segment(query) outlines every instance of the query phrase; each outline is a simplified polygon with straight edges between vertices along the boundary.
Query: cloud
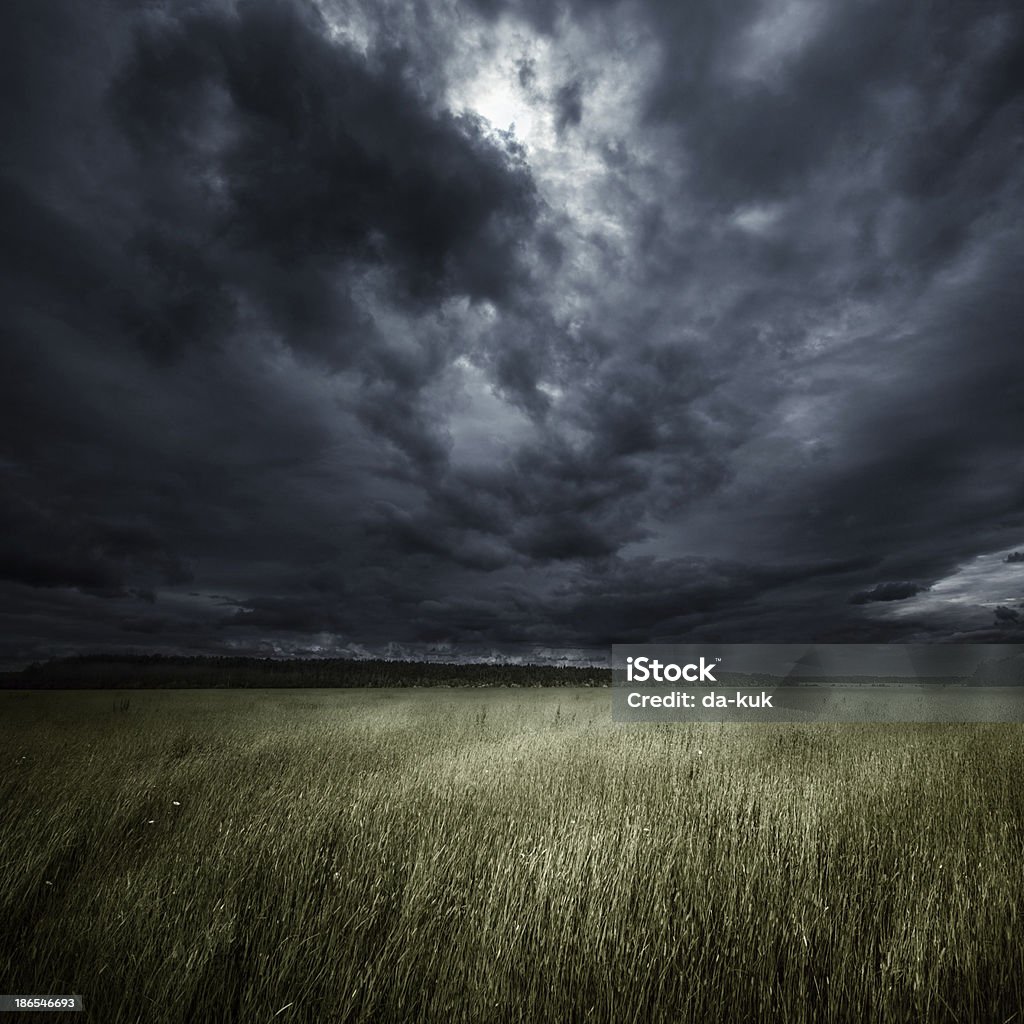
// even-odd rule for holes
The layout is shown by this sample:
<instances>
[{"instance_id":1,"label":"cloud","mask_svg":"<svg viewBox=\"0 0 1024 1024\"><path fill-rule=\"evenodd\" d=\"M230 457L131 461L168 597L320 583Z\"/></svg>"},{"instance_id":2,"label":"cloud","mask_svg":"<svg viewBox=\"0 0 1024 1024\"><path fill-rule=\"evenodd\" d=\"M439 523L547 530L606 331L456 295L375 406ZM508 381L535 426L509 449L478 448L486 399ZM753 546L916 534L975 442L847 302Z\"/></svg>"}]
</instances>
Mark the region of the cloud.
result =
<instances>
[{"instance_id":1,"label":"cloud","mask_svg":"<svg viewBox=\"0 0 1024 1024\"><path fill-rule=\"evenodd\" d=\"M238 628L259 630L264 633L270 632L303 633L326 631L333 633L344 632L346 627L346 615L331 604L331 599L313 595L301 597L255 597L236 602L237 610L220 623L222 628Z\"/></svg>"},{"instance_id":2,"label":"cloud","mask_svg":"<svg viewBox=\"0 0 1024 1024\"><path fill-rule=\"evenodd\" d=\"M43 588L71 587L101 597L132 597L153 602L152 585L182 585L192 579L190 567L149 528L116 521L102 521L81 515L66 504L58 510L47 508L14 491L0 514L0 579ZM146 586L128 587L129 580Z\"/></svg>"},{"instance_id":3,"label":"cloud","mask_svg":"<svg viewBox=\"0 0 1024 1024\"><path fill-rule=\"evenodd\" d=\"M560 86L554 97L556 115L555 120L556 130L560 136L569 128L577 126L582 122L583 112L582 83L577 79Z\"/></svg>"},{"instance_id":4,"label":"cloud","mask_svg":"<svg viewBox=\"0 0 1024 1024\"><path fill-rule=\"evenodd\" d=\"M870 590L858 592L849 600L853 604L863 604L879 601L883 602L904 600L913 596L928 588L917 583L908 581L880 583Z\"/></svg>"},{"instance_id":5,"label":"cloud","mask_svg":"<svg viewBox=\"0 0 1024 1024\"><path fill-rule=\"evenodd\" d=\"M5 135L0 403L2 657L21 658L138 638L164 651L377 651L391 644L506 653L596 650L615 639L901 640L1012 635L1013 572L1024 529L1018 446L1022 256L1018 207L1024 175L1014 132L1024 110L1024 17L1009 3L927 9L861 5L476 2L465 7L252 0L104 9L58 1L7 4L0 41L0 127Z\"/></svg>"},{"instance_id":6,"label":"cloud","mask_svg":"<svg viewBox=\"0 0 1024 1024\"><path fill-rule=\"evenodd\" d=\"M175 18L143 21L110 85L110 103L118 127L134 148L144 202L166 208L137 240L156 302L135 313L167 344L193 343L211 328L223 334L235 300L260 311L286 342L344 364L354 357L353 347L373 340L368 316L353 302L351 281L360 270L386 268L390 285L412 301L433 301L450 294L492 300L505 296L523 274L515 267L519 240L536 213L532 181L517 154L475 120L439 109L411 78L400 54L392 51L362 53L332 40L316 7L279 0L247 0L231 11L216 5L185 9ZM340 342L348 352L329 351Z\"/></svg>"},{"instance_id":7,"label":"cloud","mask_svg":"<svg viewBox=\"0 0 1024 1024\"><path fill-rule=\"evenodd\" d=\"M516 61L517 76L520 86L524 89L530 88L536 80L536 61L530 58L523 57Z\"/></svg>"}]
</instances>

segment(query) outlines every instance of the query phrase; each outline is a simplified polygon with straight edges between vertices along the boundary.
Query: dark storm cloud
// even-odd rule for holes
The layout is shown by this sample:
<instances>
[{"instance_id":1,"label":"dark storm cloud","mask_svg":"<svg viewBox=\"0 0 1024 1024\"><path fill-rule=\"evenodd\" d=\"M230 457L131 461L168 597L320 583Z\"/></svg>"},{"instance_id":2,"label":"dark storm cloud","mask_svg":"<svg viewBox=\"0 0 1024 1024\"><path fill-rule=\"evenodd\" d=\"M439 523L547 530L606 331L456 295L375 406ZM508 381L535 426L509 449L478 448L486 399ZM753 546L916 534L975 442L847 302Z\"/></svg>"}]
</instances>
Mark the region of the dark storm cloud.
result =
<instances>
[{"instance_id":1,"label":"dark storm cloud","mask_svg":"<svg viewBox=\"0 0 1024 1024\"><path fill-rule=\"evenodd\" d=\"M319 351L343 338L351 345L372 340L368 325L346 293L345 271L353 264L385 267L413 300L433 300L449 294L498 299L516 282L516 242L532 215L534 199L529 175L471 119L432 109L431 100L407 80L400 54L367 57L329 41L321 15L303 4L264 0L239 4L234 12L214 8L139 27L131 54L111 83L111 102L119 126L137 149L152 205L168 206L178 195L195 221L196 242L184 236L180 219L168 224L162 237L140 239L158 293L170 302L164 313L169 338L192 338L227 305L217 301L224 291L241 292L250 303L261 303L266 291L269 319L290 344Z\"/></svg>"},{"instance_id":2,"label":"dark storm cloud","mask_svg":"<svg viewBox=\"0 0 1024 1024\"><path fill-rule=\"evenodd\" d=\"M1009 636L1020 629L993 567L966 571L959 600L943 606L942 585L981 556L1013 564L1024 532L1024 485L1020 480L1023 155L1024 17L1012 4L522 3L482 2L453 7L268 0L95 8L50 0L5 5L0 28L2 231L0 598L10 659L130 642L153 649L291 652L598 648L616 639L835 640ZM522 139L466 109L476 103L531 128Z\"/></svg>"},{"instance_id":3,"label":"dark storm cloud","mask_svg":"<svg viewBox=\"0 0 1024 1024\"><path fill-rule=\"evenodd\" d=\"M516 62L518 82L523 89L529 88L536 81L536 62L528 58L522 58Z\"/></svg>"},{"instance_id":4,"label":"dark storm cloud","mask_svg":"<svg viewBox=\"0 0 1024 1024\"><path fill-rule=\"evenodd\" d=\"M331 608L322 600L299 597L256 597L238 603L237 611L220 622L223 627L239 627L259 630L263 632L308 632L312 630L345 631L348 627L347 617L340 610Z\"/></svg>"},{"instance_id":5,"label":"dark storm cloud","mask_svg":"<svg viewBox=\"0 0 1024 1024\"><path fill-rule=\"evenodd\" d=\"M928 588L911 581L880 583L870 590L858 592L849 600L853 604L863 604L879 601L883 602L904 600L913 596Z\"/></svg>"},{"instance_id":6,"label":"dark storm cloud","mask_svg":"<svg viewBox=\"0 0 1024 1024\"><path fill-rule=\"evenodd\" d=\"M72 501L48 507L14 491L20 482L6 474L8 496L0 513L0 579L26 584L35 587L74 587L83 592L108 597L132 595L144 600L153 601L153 591L127 587L128 581L175 585L191 580L190 568L149 528L124 522L100 521L79 514Z\"/></svg>"},{"instance_id":7,"label":"dark storm cloud","mask_svg":"<svg viewBox=\"0 0 1024 1024\"><path fill-rule=\"evenodd\" d=\"M556 131L561 135L567 128L576 126L580 124L583 116L583 107L582 84L579 80L575 80L560 87L555 94L555 123Z\"/></svg>"}]
</instances>

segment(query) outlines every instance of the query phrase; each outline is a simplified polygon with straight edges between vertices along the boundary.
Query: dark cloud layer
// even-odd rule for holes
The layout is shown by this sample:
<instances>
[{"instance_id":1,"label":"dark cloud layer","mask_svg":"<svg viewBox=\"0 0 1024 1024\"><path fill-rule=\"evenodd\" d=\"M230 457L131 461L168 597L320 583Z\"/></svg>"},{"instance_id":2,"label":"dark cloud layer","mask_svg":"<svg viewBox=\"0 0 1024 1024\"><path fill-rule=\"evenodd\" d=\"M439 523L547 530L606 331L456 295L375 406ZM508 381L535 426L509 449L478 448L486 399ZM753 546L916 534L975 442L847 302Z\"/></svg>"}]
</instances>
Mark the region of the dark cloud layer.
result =
<instances>
[{"instance_id":1,"label":"dark cloud layer","mask_svg":"<svg viewBox=\"0 0 1024 1024\"><path fill-rule=\"evenodd\" d=\"M883 582L868 590L857 593L851 599L852 604L864 604L879 601L883 602L904 600L914 596L926 588L912 581Z\"/></svg>"},{"instance_id":2,"label":"dark cloud layer","mask_svg":"<svg viewBox=\"0 0 1024 1024\"><path fill-rule=\"evenodd\" d=\"M1 248L0 657L14 661L79 650L130 646L172 651L518 653L532 658L598 651L614 640L865 641L1016 638L1022 592L1024 369L1022 273L1024 17L1014 4L583 3L340 4L299 0L216 0L136 6L14 1L0 12Z\"/></svg>"}]
</instances>

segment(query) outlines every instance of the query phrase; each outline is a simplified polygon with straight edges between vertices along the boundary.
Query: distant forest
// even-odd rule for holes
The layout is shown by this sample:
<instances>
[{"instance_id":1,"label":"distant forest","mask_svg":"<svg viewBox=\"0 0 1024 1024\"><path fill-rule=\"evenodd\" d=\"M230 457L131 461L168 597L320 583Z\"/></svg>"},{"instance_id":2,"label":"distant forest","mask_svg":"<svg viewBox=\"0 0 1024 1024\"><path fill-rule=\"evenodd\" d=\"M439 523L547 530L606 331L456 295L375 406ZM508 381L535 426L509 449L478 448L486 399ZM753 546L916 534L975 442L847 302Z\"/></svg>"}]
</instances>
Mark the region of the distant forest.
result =
<instances>
[{"instance_id":1,"label":"distant forest","mask_svg":"<svg viewBox=\"0 0 1024 1024\"><path fill-rule=\"evenodd\" d=\"M521 687L597 687L611 684L611 670L603 668L518 664L452 663L391 660L313 659L279 659L244 657L196 657L149 655L87 655L50 660L0 675L0 689L298 688L361 688L458 686L467 687L498 686Z\"/></svg>"},{"instance_id":2,"label":"distant forest","mask_svg":"<svg viewBox=\"0 0 1024 1024\"><path fill-rule=\"evenodd\" d=\"M466 687L604 687L612 685L611 668L499 663L455 663L376 659L284 659L241 657L100 654L66 657L32 664L19 671L0 673L0 689L305 688ZM982 685L1020 685L1024 680L1024 656L1017 655L981 664L970 677L930 677L923 679L869 676L831 676L819 682L880 686L895 683ZM718 676L718 686L786 686L814 684L814 678L722 672Z\"/></svg>"}]
</instances>

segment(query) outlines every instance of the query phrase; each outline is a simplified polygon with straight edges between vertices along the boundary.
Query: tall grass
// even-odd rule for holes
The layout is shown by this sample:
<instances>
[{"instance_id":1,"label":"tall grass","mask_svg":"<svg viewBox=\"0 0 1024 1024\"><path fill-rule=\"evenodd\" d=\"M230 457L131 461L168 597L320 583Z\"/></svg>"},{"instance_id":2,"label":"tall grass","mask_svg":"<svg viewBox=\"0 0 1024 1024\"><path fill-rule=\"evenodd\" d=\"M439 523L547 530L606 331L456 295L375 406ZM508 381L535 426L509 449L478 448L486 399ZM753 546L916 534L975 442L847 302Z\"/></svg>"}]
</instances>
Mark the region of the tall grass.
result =
<instances>
[{"instance_id":1,"label":"tall grass","mask_svg":"<svg viewBox=\"0 0 1024 1024\"><path fill-rule=\"evenodd\" d=\"M105 1024L220 1021L429 1022L553 1021L1024 1022L1024 726L626 726L610 723L608 691L556 691L132 693L127 704L108 693L0 694L0 992L84 994L87 1019Z\"/></svg>"}]
</instances>

